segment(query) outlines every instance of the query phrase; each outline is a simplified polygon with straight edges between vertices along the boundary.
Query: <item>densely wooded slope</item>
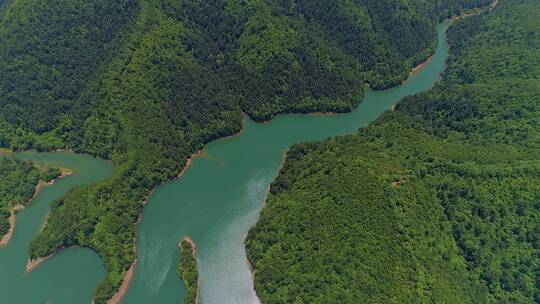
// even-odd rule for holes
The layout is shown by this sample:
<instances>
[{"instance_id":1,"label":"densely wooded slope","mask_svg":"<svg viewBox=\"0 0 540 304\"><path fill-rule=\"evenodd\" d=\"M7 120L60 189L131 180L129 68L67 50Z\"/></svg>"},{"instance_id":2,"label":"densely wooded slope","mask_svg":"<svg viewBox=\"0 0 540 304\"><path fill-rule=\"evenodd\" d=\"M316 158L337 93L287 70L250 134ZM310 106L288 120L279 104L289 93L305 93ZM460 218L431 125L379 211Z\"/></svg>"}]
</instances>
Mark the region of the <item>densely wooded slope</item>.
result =
<instances>
[{"instance_id":1,"label":"densely wooded slope","mask_svg":"<svg viewBox=\"0 0 540 304\"><path fill-rule=\"evenodd\" d=\"M95 1L69 0L8 0L0 14L0 147L46 150L66 148L112 160L118 169L113 177L99 184L77 188L53 205L47 225L32 244L30 254L32 258L51 254L70 246L86 246L94 249L103 257L108 274L95 293L96 303L104 303L120 285L123 276L133 260L134 227L146 198L154 187L177 175L186 158L211 140L238 132L241 126L241 110L257 120L266 120L281 112L349 111L362 99L364 82L380 88L396 84L405 78L410 68L427 57L435 41L434 24L440 19L472 6L488 4L489 0L440 0L436 1L388 0L346 0L342 1L304 0L223 0L151 1L147 0Z\"/></svg>"},{"instance_id":2,"label":"densely wooded slope","mask_svg":"<svg viewBox=\"0 0 540 304\"><path fill-rule=\"evenodd\" d=\"M395 111L386 113L376 122L354 135L294 146L289 152L285 166L272 186L271 195L257 225L250 232L246 243L249 258L255 270L255 287L263 303L540 303L540 78L540 3L536 1L505 0L492 12L460 21L450 29L451 56L448 70L434 90L402 101Z\"/></svg>"},{"instance_id":3,"label":"densely wooded slope","mask_svg":"<svg viewBox=\"0 0 540 304\"><path fill-rule=\"evenodd\" d=\"M35 191L36 186L40 180L48 182L60 175L60 171L55 168L45 168L41 170L37 168L30 162L0 156L0 239L7 233L10 227L9 218L11 214L11 209L17 205L26 205L32 197Z\"/></svg>"}]
</instances>

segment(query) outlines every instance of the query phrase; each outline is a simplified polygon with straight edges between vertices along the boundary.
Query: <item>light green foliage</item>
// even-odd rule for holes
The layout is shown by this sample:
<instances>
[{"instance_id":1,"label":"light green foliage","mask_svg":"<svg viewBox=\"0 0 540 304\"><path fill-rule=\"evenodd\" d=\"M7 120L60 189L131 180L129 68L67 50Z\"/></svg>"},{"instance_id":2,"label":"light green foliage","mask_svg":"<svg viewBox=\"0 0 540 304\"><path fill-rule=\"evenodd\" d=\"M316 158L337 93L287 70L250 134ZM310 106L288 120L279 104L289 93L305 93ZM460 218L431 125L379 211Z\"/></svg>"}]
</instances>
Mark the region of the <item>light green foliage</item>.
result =
<instances>
[{"instance_id":1,"label":"light green foliage","mask_svg":"<svg viewBox=\"0 0 540 304\"><path fill-rule=\"evenodd\" d=\"M266 206L256 227L251 230L246 243L249 258L255 269L255 286L263 303L329 303L338 300L342 303L401 303L535 303L540 301L540 85L540 34L540 4L535 1L513 1L507 0L494 11L460 21L450 29L451 56L448 70L434 90L407 99L400 103L395 112L387 112L377 121L355 135L295 146L289 151L287 163L274 183Z\"/></svg>"},{"instance_id":2,"label":"light green foliage","mask_svg":"<svg viewBox=\"0 0 540 304\"><path fill-rule=\"evenodd\" d=\"M257 12L245 25L245 30L240 38L240 47L238 51L239 63L252 69L261 74L263 68L273 56L283 57L286 61L292 61L293 68L299 69L299 67L293 52L300 44L300 35L290 26L288 18L272 16L268 8L260 8Z\"/></svg>"}]
</instances>

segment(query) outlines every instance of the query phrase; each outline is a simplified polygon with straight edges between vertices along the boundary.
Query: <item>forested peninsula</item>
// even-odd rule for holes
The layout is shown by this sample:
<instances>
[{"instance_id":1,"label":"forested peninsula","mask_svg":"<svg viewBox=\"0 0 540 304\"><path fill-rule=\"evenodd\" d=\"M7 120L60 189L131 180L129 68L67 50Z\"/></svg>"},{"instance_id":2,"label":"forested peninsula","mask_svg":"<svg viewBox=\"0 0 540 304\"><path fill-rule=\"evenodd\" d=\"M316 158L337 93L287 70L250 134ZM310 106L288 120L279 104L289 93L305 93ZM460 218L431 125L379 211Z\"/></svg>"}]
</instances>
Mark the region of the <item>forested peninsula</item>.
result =
<instances>
[{"instance_id":1,"label":"forested peninsula","mask_svg":"<svg viewBox=\"0 0 540 304\"><path fill-rule=\"evenodd\" d=\"M15 216L16 212L25 207L39 190L38 186L42 183L48 183L62 174L58 168L38 168L32 162L19 160L0 155L0 241L0 246L6 245L14 228Z\"/></svg>"},{"instance_id":2,"label":"forested peninsula","mask_svg":"<svg viewBox=\"0 0 540 304\"><path fill-rule=\"evenodd\" d=\"M254 268L256 290L263 303L358 303L359 298L364 303L540 303L540 78L540 2L529 0L504 0L492 11L461 20L449 29L450 54L449 65L442 79L431 91L407 98L368 127L353 135L297 145L288 150L286 164L271 188L271 193L258 223L250 232L246 242L248 257Z\"/></svg>"},{"instance_id":3,"label":"forested peninsula","mask_svg":"<svg viewBox=\"0 0 540 304\"><path fill-rule=\"evenodd\" d=\"M347 0L343 1L309 0L272 1L268 0L152 1L145 0L93 1L71 0L0 0L0 146L18 151L32 149L40 151L68 149L111 160L117 169L114 175L106 181L74 189L53 204L47 224L30 246L31 259L50 255L72 246L89 247L99 253L107 270L107 276L94 293L95 303L105 303L119 287L135 258L134 245L135 227L145 201L155 187L177 176L187 159L209 141L239 132L243 111L256 121L267 121L279 113L346 112L354 108L364 95L366 85L380 89L398 84L406 78L411 68L428 58L435 45L435 25L442 19L459 14L464 10L489 4L490 0Z\"/></svg>"}]
</instances>

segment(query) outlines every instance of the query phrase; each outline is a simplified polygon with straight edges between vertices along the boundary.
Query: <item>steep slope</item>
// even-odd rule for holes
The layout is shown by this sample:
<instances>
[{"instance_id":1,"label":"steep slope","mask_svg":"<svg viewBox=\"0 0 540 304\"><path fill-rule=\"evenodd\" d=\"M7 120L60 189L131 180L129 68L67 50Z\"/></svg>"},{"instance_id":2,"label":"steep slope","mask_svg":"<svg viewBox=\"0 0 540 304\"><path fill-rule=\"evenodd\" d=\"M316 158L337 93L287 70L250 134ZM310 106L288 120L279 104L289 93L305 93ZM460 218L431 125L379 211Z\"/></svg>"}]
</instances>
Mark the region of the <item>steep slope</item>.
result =
<instances>
[{"instance_id":1,"label":"steep slope","mask_svg":"<svg viewBox=\"0 0 540 304\"><path fill-rule=\"evenodd\" d=\"M123 276L135 258L133 247L136 223L146 198L156 186L176 176L189 156L211 140L238 132L241 127L242 110L257 120L266 120L282 112L349 111L362 99L364 81L378 87L396 84L405 78L410 68L427 57L434 44L434 25L440 18L465 7L484 4L485 0L463 1L339 1L329 7L327 1L212 0L208 1L149 1L139 0L84 2L73 0L10 0L5 7L0 26L0 39L7 42L0 47L0 146L17 150L34 148L40 150L67 148L112 160L118 169L113 177L103 183L77 188L53 205L47 225L32 244L30 254L32 258L50 255L70 246L85 246L96 250L103 258L108 274L95 293L96 303L104 303L120 285Z\"/></svg>"},{"instance_id":2,"label":"steep slope","mask_svg":"<svg viewBox=\"0 0 540 304\"><path fill-rule=\"evenodd\" d=\"M84 107L79 98L82 89L95 74L101 63L105 61L108 48L136 10L137 3L133 1L99 1L90 3L86 1L54 1L20 0L10 2L6 7L2 17L0 28L0 69L2 76L0 105L4 119L9 123L40 134L48 131L72 118L63 114L72 110L76 106Z\"/></svg>"},{"instance_id":3,"label":"steep slope","mask_svg":"<svg viewBox=\"0 0 540 304\"><path fill-rule=\"evenodd\" d=\"M492 12L460 21L450 30L451 56L448 71L434 90L402 101L395 111L387 113L372 125L355 135L295 146L289 152L285 166L272 186L271 194L256 226L251 231L246 242L249 258L255 270L255 287L263 303L329 303L338 300L342 303L412 303L534 303L540 301L540 106L540 34L540 4L536 1L508 1L503 2Z\"/></svg>"}]
</instances>

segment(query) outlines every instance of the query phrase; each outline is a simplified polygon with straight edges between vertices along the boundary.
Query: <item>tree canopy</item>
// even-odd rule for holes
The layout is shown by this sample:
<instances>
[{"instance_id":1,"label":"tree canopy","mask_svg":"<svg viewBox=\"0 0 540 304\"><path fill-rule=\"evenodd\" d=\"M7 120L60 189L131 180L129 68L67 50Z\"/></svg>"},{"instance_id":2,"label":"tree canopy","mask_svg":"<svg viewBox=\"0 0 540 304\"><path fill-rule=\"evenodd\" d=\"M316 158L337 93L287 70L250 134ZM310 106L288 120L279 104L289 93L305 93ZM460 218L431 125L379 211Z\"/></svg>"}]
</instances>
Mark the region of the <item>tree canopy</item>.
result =
<instances>
[{"instance_id":1,"label":"tree canopy","mask_svg":"<svg viewBox=\"0 0 540 304\"><path fill-rule=\"evenodd\" d=\"M246 243L248 256L255 270L255 287L263 303L331 303L389 303L540 303L540 122L540 33L540 4L536 1L506 0L493 11L457 22L450 30L451 55L448 68L440 82L431 91L407 98L368 127L353 135L297 145L289 150L285 166L271 188L271 193L257 225L250 231Z\"/></svg>"},{"instance_id":2,"label":"tree canopy","mask_svg":"<svg viewBox=\"0 0 540 304\"><path fill-rule=\"evenodd\" d=\"M270 119L279 113L323 111L343 112L352 110L362 98L366 82L377 89L398 84L407 77L410 68L428 57L435 44L435 24L442 18L471 7L486 4L489 0L386 1L356 0L333 1L275 0L189 0L183 1L161 0L84 1L76 0L8 0L0 11L0 148L48 150L65 148L112 160L118 170L111 178L101 183L77 188L53 204L47 224L31 245L30 254L32 258L51 254L70 246L85 246L95 250L103 257L108 275L94 293L95 303L105 303L120 285L134 258L133 246L136 223L145 200L153 188L177 175L187 158L209 141L238 132L241 128L242 111L259 122Z\"/></svg>"}]
</instances>

